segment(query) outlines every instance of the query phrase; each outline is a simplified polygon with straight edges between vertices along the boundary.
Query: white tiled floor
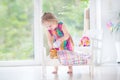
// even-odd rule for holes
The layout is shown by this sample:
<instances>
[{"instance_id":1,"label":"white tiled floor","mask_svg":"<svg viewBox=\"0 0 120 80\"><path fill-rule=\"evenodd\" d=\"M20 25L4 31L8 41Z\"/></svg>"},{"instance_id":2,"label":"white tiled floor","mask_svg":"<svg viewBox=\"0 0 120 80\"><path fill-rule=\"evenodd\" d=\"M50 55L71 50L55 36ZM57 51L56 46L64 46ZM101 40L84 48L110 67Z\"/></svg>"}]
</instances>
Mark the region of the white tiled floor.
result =
<instances>
[{"instance_id":1,"label":"white tiled floor","mask_svg":"<svg viewBox=\"0 0 120 80\"><path fill-rule=\"evenodd\" d=\"M87 66L74 66L73 69L73 74L68 74L66 73L68 69L68 68L64 66L59 67L59 70L57 75L50 73L52 72L54 68L51 66L47 66L46 68L46 72L45 74L47 75L42 75L42 69L45 69L45 67L42 68L41 66L30 66L32 67L26 66L23 66L19 67L0 67L0 80L91 80L89 73L89 67ZM120 65L105 65L101 66L97 66L95 67L94 76L92 79L93 80L120 80Z\"/></svg>"}]
</instances>

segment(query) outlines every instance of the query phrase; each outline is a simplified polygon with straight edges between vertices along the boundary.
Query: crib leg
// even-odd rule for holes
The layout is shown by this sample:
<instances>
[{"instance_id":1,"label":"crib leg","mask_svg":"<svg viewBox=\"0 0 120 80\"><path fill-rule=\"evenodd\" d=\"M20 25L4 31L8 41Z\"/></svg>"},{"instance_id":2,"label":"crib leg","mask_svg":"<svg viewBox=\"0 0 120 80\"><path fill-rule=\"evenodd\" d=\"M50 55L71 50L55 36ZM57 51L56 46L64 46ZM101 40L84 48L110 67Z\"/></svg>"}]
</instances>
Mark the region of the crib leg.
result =
<instances>
[{"instance_id":1,"label":"crib leg","mask_svg":"<svg viewBox=\"0 0 120 80\"><path fill-rule=\"evenodd\" d=\"M90 65L89 70L89 72L91 80L93 80L94 74L94 69L93 65Z\"/></svg>"},{"instance_id":2,"label":"crib leg","mask_svg":"<svg viewBox=\"0 0 120 80\"><path fill-rule=\"evenodd\" d=\"M92 61L91 59L89 66L89 68L90 80L93 80L94 74L94 66Z\"/></svg>"}]
</instances>

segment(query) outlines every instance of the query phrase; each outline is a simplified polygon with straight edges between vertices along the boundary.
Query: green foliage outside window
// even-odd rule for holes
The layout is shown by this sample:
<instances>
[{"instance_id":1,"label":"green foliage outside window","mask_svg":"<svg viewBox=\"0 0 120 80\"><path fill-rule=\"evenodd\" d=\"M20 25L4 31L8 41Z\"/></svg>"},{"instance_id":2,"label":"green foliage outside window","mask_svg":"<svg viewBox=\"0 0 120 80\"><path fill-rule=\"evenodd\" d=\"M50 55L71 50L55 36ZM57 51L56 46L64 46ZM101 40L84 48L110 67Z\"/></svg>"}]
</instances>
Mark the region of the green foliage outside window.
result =
<instances>
[{"instance_id":1,"label":"green foliage outside window","mask_svg":"<svg viewBox=\"0 0 120 80\"><path fill-rule=\"evenodd\" d=\"M81 31L83 31L84 17L84 9L88 7L88 0L48 0L50 1L46 0L43 0L43 12L51 12L55 14L60 21L63 21L69 30L69 31L72 35L76 34L77 31L77 35L81 35Z\"/></svg>"},{"instance_id":2,"label":"green foliage outside window","mask_svg":"<svg viewBox=\"0 0 120 80\"><path fill-rule=\"evenodd\" d=\"M0 60L17 60L32 59L33 57L33 40L32 35L33 33L32 34L33 20L33 10L34 6L32 5L35 3L31 2L34 0L0 0Z\"/></svg>"}]
</instances>

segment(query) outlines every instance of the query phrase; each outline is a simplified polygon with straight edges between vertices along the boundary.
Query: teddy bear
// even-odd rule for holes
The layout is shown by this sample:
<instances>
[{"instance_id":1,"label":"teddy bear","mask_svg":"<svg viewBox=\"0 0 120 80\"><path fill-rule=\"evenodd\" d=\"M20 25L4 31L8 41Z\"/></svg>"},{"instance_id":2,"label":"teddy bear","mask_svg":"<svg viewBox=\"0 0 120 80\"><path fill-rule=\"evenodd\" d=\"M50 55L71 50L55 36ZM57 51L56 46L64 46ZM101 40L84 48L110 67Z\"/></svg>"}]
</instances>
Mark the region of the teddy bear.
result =
<instances>
[{"instance_id":1,"label":"teddy bear","mask_svg":"<svg viewBox=\"0 0 120 80\"><path fill-rule=\"evenodd\" d=\"M58 58L57 51L55 48L51 48L53 49L50 49L50 58L53 59L57 59Z\"/></svg>"}]
</instances>

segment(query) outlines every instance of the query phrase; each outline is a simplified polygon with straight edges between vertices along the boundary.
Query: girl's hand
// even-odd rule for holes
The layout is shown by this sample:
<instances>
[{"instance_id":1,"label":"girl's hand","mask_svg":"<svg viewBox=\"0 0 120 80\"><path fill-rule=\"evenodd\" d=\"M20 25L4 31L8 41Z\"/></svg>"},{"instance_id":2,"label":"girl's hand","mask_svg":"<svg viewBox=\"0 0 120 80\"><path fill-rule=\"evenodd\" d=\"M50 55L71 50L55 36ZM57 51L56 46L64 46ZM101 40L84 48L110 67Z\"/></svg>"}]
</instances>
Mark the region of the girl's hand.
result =
<instances>
[{"instance_id":1,"label":"girl's hand","mask_svg":"<svg viewBox=\"0 0 120 80\"><path fill-rule=\"evenodd\" d=\"M57 40L58 41L63 42L64 41L63 38L65 37L62 37Z\"/></svg>"}]
</instances>

